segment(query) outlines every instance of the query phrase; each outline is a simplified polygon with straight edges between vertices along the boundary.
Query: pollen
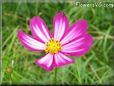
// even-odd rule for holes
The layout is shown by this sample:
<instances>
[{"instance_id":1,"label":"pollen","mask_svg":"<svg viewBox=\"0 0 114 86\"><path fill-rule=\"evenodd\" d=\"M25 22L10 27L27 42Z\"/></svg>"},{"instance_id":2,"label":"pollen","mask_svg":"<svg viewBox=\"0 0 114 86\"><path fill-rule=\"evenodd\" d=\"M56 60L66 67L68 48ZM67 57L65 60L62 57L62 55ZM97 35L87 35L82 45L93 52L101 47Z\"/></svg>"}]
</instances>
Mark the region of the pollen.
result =
<instances>
[{"instance_id":1,"label":"pollen","mask_svg":"<svg viewBox=\"0 0 114 86\"><path fill-rule=\"evenodd\" d=\"M61 45L59 41L55 40L53 39L54 38L50 39L50 41L46 43L46 47L47 46L45 50L46 53L56 54L57 53L61 50Z\"/></svg>"}]
</instances>

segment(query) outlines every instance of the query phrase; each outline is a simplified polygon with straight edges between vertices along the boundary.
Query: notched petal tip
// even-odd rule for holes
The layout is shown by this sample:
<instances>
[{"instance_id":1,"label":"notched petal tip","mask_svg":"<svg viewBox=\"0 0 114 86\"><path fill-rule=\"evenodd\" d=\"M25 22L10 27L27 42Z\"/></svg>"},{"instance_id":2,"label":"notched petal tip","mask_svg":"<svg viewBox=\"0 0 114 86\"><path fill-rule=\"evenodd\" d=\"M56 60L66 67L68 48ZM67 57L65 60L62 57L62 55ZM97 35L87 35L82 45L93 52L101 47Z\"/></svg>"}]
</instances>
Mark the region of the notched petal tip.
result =
<instances>
[{"instance_id":1,"label":"notched petal tip","mask_svg":"<svg viewBox=\"0 0 114 86\"><path fill-rule=\"evenodd\" d=\"M43 57L39 59L35 60L35 63L47 71L51 71L53 68L53 55L52 55L48 53L48 54Z\"/></svg>"},{"instance_id":2,"label":"notched petal tip","mask_svg":"<svg viewBox=\"0 0 114 86\"><path fill-rule=\"evenodd\" d=\"M47 66L38 62L40 61L38 59L34 61L34 63L46 70L48 72L52 71L53 70L52 66L51 68L47 68Z\"/></svg>"},{"instance_id":3,"label":"notched petal tip","mask_svg":"<svg viewBox=\"0 0 114 86\"><path fill-rule=\"evenodd\" d=\"M23 31L20 29L17 31L17 35L18 34Z\"/></svg>"},{"instance_id":4,"label":"notched petal tip","mask_svg":"<svg viewBox=\"0 0 114 86\"><path fill-rule=\"evenodd\" d=\"M17 31L17 36L19 39L24 32L20 29Z\"/></svg>"},{"instance_id":5,"label":"notched petal tip","mask_svg":"<svg viewBox=\"0 0 114 86\"><path fill-rule=\"evenodd\" d=\"M41 19L40 16L35 16L30 19L30 23L37 20L38 18L40 20Z\"/></svg>"},{"instance_id":6,"label":"notched petal tip","mask_svg":"<svg viewBox=\"0 0 114 86\"><path fill-rule=\"evenodd\" d=\"M79 19L76 23L80 24L79 25L84 27L85 29L88 28L88 21L84 19ZM81 29L81 28L80 27L80 29Z\"/></svg>"},{"instance_id":7,"label":"notched petal tip","mask_svg":"<svg viewBox=\"0 0 114 86\"><path fill-rule=\"evenodd\" d=\"M83 22L88 24L88 21L85 19L80 19L77 21Z\"/></svg>"},{"instance_id":8,"label":"notched petal tip","mask_svg":"<svg viewBox=\"0 0 114 86\"><path fill-rule=\"evenodd\" d=\"M57 12L55 16L54 15L54 20L63 18L64 19L68 22L68 18L67 17L64 13L65 12Z\"/></svg>"},{"instance_id":9,"label":"notched petal tip","mask_svg":"<svg viewBox=\"0 0 114 86\"><path fill-rule=\"evenodd\" d=\"M57 12L56 15L65 15L63 11L59 11L61 12Z\"/></svg>"},{"instance_id":10,"label":"notched petal tip","mask_svg":"<svg viewBox=\"0 0 114 86\"><path fill-rule=\"evenodd\" d=\"M88 45L91 49L93 42L93 40L92 35L88 34L88 36L87 40L89 40L89 45Z\"/></svg>"}]
</instances>

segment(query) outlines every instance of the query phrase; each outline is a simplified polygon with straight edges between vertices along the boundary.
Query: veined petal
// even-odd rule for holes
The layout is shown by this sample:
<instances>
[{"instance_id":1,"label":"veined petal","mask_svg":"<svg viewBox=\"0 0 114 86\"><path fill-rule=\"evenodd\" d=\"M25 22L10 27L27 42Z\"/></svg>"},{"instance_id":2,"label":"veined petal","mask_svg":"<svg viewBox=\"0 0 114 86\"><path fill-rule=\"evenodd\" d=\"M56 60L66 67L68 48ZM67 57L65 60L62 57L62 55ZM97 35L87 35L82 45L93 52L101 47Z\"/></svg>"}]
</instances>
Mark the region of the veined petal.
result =
<instances>
[{"instance_id":1,"label":"veined petal","mask_svg":"<svg viewBox=\"0 0 114 86\"><path fill-rule=\"evenodd\" d=\"M67 36L63 36L65 37L61 40L61 43L62 45L69 42L70 41L83 34L87 33L88 24L86 20L78 20L77 22L73 24L69 30L69 32L65 35Z\"/></svg>"},{"instance_id":2,"label":"veined petal","mask_svg":"<svg viewBox=\"0 0 114 86\"><path fill-rule=\"evenodd\" d=\"M30 50L37 51L44 50L46 46L44 46L46 45L40 42L35 39L34 39L25 33L23 31L19 30L17 35L19 39L23 45L25 47Z\"/></svg>"},{"instance_id":3,"label":"veined petal","mask_svg":"<svg viewBox=\"0 0 114 86\"><path fill-rule=\"evenodd\" d=\"M37 39L43 42L48 42L50 39L50 34L48 28L43 20L44 19L42 19L38 16L33 17L30 21L30 28L33 36Z\"/></svg>"},{"instance_id":4,"label":"veined petal","mask_svg":"<svg viewBox=\"0 0 114 86\"><path fill-rule=\"evenodd\" d=\"M89 48L90 49L92 45L92 36L87 34L82 36L81 36L66 44L62 46L62 48L61 52L65 53L70 55L81 56L88 52Z\"/></svg>"},{"instance_id":5,"label":"veined petal","mask_svg":"<svg viewBox=\"0 0 114 86\"><path fill-rule=\"evenodd\" d=\"M67 18L64 14L63 12L60 12L56 14L53 21L54 27L54 39L60 41L58 40L62 40L61 39L67 30L68 29L68 25L69 23Z\"/></svg>"},{"instance_id":6,"label":"veined petal","mask_svg":"<svg viewBox=\"0 0 114 86\"><path fill-rule=\"evenodd\" d=\"M63 54L59 52L60 53L55 54L54 57L54 62L53 63L54 67L58 67L63 66L69 64L74 63L74 61L68 57Z\"/></svg>"},{"instance_id":7,"label":"veined petal","mask_svg":"<svg viewBox=\"0 0 114 86\"><path fill-rule=\"evenodd\" d=\"M43 68L48 71L51 71L53 68L53 64L52 66L53 60L53 55L49 53L43 57L39 59L35 60L35 63L42 67Z\"/></svg>"}]
</instances>

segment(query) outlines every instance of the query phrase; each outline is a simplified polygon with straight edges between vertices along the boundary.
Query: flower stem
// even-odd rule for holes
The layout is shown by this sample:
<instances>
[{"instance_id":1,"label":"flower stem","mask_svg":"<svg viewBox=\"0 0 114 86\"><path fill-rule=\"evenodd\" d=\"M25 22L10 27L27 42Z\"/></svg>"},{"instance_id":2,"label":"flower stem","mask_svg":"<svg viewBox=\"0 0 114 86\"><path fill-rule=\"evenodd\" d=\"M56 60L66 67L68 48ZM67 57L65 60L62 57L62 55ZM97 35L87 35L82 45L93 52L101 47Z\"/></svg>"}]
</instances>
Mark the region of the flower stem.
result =
<instances>
[{"instance_id":1,"label":"flower stem","mask_svg":"<svg viewBox=\"0 0 114 86\"><path fill-rule=\"evenodd\" d=\"M57 69L55 67L54 74L54 84L57 84Z\"/></svg>"}]
</instances>

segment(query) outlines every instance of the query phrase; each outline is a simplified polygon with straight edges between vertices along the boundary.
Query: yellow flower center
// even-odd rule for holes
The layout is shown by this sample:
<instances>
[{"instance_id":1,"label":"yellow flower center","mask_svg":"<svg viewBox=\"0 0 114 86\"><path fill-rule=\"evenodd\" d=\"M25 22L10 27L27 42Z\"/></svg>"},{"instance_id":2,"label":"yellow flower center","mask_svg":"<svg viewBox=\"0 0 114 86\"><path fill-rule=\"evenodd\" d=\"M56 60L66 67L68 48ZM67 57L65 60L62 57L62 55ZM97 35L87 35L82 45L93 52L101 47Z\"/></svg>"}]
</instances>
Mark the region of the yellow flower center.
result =
<instances>
[{"instance_id":1,"label":"yellow flower center","mask_svg":"<svg viewBox=\"0 0 114 86\"><path fill-rule=\"evenodd\" d=\"M46 53L56 54L57 53L61 50L61 45L59 41L55 40L53 38L48 42L46 43L46 47L47 46L45 50Z\"/></svg>"}]
</instances>

